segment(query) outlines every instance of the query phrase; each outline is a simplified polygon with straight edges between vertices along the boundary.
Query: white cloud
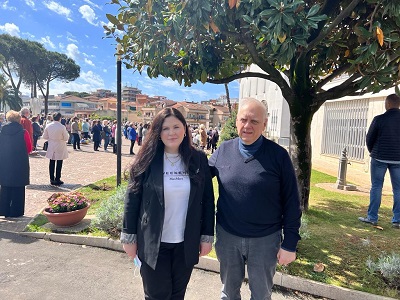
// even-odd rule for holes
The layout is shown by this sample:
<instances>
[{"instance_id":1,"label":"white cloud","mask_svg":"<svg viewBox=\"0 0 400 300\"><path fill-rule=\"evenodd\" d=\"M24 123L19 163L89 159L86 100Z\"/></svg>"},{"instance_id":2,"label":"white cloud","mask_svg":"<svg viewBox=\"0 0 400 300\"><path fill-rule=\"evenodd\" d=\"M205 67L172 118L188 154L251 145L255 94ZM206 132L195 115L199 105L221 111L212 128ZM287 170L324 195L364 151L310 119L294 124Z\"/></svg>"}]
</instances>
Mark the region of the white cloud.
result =
<instances>
[{"instance_id":1,"label":"white cloud","mask_svg":"<svg viewBox=\"0 0 400 300\"><path fill-rule=\"evenodd\" d=\"M53 42L51 41L49 36L45 36L47 37L43 37L40 39L40 43L42 43L42 44L51 48L54 49L56 48Z\"/></svg>"},{"instance_id":2,"label":"white cloud","mask_svg":"<svg viewBox=\"0 0 400 300\"><path fill-rule=\"evenodd\" d=\"M86 64L87 64L94 67L95 65L92 61L86 58L84 60Z\"/></svg>"},{"instance_id":3,"label":"white cloud","mask_svg":"<svg viewBox=\"0 0 400 300\"><path fill-rule=\"evenodd\" d=\"M200 89L196 89L191 87L190 88L186 88L184 91L184 94L187 95L187 98L190 99L194 98L194 101L198 101L201 99L205 99L208 97L208 93L205 91Z\"/></svg>"},{"instance_id":4,"label":"white cloud","mask_svg":"<svg viewBox=\"0 0 400 300\"><path fill-rule=\"evenodd\" d=\"M84 2L85 2L91 5L91 6L96 7L96 8L101 10L102 8L102 7L96 4L89 0L84 0Z\"/></svg>"},{"instance_id":5,"label":"white cloud","mask_svg":"<svg viewBox=\"0 0 400 300\"><path fill-rule=\"evenodd\" d=\"M0 25L0 31L2 31L13 36L19 37L20 30L18 26L13 23L5 23L4 25Z\"/></svg>"},{"instance_id":6,"label":"white cloud","mask_svg":"<svg viewBox=\"0 0 400 300\"><path fill-rule=\"evenodd\" d=\"M82 80L88 83L93 87L95 88L104 87L104 81L102 77L96 74L91 71L87 71L89 72L81 72L80 77Z\"/></svg>"},{"instance_id":7,"label":"white cloud","mask_svg":"<svg viewBox=\"0 0 400 300\"><path fill-rule=\"evenodd\" d=\"M29 40L35 40L35 35L32 34L27 32L24 32L23 35L25 37Z\"/></svg>"},{"instance_id":8,"label":"white cloud","mask_svg":"<svg viewBox=\"0 0 400 300\"><path fill-rule=\"evenodd\" d=\"M107 69L103 69L104 74L105 73L108 73L108 70Z\"/></svg>"},{"instance_id":9,"label":"white cloud","mask_svg":"<svg viewBox=\"0 0 400 300\"><path fill-rule=\"evenodd\" d=\"M72 21L71 17L70 19L71 11L71 10L54 1L46 1L42 3L50 10L60 15L62 15L66 17L69 21Z\"/></svg>"},{"instance_id":10,"label":"white cloud","mask_svg":"<svg viewBox=\"0 0 400 300\"><path fill-rule=\"evenodd\" d=\"M78 41L74 35L72 33L68 32L67 33L67 37L66 37L68 41L74 43L78 43Z\"/></svg>"},{"instance_id":11,"label":"white cloud","mask_svg":"<svg viewBox=\"0 0 400 300\"><path fill-rule=\"evenodd\" d=\"M78 60L80 53L77 45L73 44L68 44L66 50L66 55L75 60Z\"/></svg>"},{"instance_id":12,"label":"white cloud","mask_svg":"<svg viewBox=\"0 0 400 300\"><path fill-rule=\"evenodd\" d=\"M97 18L94 11L91 7L87 5L84 5L79 8L79 12L81 13L82 17L83 18L89 23L95 26L99 25L97 24L99 23L95 22Z\"/></svg>"},{"instance_id":13,"label":"white cloud","mask_svg":"<svg viewBox=\"0 0 400 300\"><path fill-rule=\"evenodd\" d=\"M25 0L25 3L29 6L34 9L35 8L35 4L33 0Z\"/></svg>"},{"instance_id":14,"label":"white cloud","mask_svg":"<svg viewBox=\"0 0 400 300\"><path fill-rule=\"evenodd\" d=\"M178 88L179 86L179 84L175 81L171 80L173 79L168 79L167 78L160 80L159 84L161 84L163 86L167 87L171 87Z\"/></svg>"},{"instance_id":15,"label":"white cloud","mask_svg":"<svg viewBox=\"0 0 400 300\"><path fill-rule=\"evenodd\" d=\"M8 4L9 1L4 1L1 5L1 7L2 9L7 10L16 11L16 7L10 6Z\"/></svg>"}]
</instances>

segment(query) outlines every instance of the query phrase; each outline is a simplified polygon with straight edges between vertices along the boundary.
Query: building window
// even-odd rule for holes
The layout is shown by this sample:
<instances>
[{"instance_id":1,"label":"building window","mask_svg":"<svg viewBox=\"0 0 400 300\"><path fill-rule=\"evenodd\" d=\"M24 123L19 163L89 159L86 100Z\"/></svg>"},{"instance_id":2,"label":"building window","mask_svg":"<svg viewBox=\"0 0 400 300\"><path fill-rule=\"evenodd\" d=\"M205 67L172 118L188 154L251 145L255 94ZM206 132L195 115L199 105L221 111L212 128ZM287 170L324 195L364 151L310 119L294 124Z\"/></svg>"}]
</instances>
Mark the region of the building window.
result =
<instances>
[{"instance_id":1,"label":"building window","mask_svg":"<svg viewBox=\"0 0 400 300\"><path fill-rule=\"evenodd\" d=\"M369 99L362 99L358 100L325 103L325 110L323 126L322 146L321 149L322 154L332 155L340 157L340 156L344 147L347 151L347 156L349 159L362 161L364 158L366 133L367 127L367 116L369 103Z\"/></svg>"}]
</instances>

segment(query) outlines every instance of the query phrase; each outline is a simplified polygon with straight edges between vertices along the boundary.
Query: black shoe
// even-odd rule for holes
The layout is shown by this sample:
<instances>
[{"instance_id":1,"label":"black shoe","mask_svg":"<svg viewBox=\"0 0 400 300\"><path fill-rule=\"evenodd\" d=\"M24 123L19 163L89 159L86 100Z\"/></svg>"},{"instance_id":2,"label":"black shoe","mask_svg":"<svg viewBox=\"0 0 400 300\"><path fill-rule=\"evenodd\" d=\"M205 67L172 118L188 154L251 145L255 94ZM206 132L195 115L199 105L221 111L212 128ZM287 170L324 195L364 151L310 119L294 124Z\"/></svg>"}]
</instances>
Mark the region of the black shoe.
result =
<instances>
[{"instance_id":1,"label":"black shoe","mask_svg":"<svg viewBox=\"0 0 400 300\"><path fill-rule=\"evenodd\" d=\"M398 229L400 229L400 223L394 222L393 224L392 222L392 227Z\"/></svg>"},{"instance_id":2,"label":"black shoe","mask_svg":"<svg viewBox=\"0 0 400 300\"><path fill-rule=\"evenodd\" d=\"M50 181L51 185L59 186L63 184L64 184L64 182L60 180L52 180Z\"/></svg>"}]
</instances>

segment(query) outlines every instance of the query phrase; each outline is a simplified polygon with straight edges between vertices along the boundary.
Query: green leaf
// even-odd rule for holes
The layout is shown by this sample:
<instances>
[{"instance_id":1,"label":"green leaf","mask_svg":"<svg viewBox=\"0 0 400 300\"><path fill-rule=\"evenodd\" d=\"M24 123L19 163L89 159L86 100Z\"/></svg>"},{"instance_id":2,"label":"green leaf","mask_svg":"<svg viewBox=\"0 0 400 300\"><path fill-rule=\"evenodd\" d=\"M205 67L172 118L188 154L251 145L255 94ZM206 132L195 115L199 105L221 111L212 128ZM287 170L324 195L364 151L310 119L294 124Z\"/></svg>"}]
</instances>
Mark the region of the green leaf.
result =
<instances>
[{"instance_id":1,"label":"green leaf","mask_svg":"<svg viewBox=\"0 0 400 300\"><path fill-rule=\"evenodd\" d=\"M313 16L320 10L320 6L321 5L317 4L313 6L312 6L308 13L307 14L306 18L308 18Z\"/></svg>"},{"instance_id":2,"label":"green leaf","mask_svg":"<svg viewBox=\"0 0 400 300\"><path fill-rule=\"evenodd\" d=\"M114 25L119 25L120 23L118 19L113 15L109 14L106 14L107 19Z\"/></svg>"},{"instance_id":3,"label":"green leaf","mask_svg":"<svg viewBox=\"0 0 400 300\"><path fill-rule=\"evenodd\" d=\"M288 25L291 26L295 24L295 20L290 16L284 13L282 13L282 17L284 22Z\"/></svg>"},{"instance_id":4,"label":"green leaf","mask_svg":"<svg viewBox=\"0 0 400 300\"><path fill-rule=\"evenodd\" d=\"M251 18L251 17L247 15L243 15L242 17L244 21L250 24L254 23L253 22L253 18Z\"/></svg>"},{"instance_id":5,"label":"green leaf","mask_svg":"<svg viewBox=\"0 0 400 300\"><path fill-rule=\"evenodd\" d=\"M375 42L371 44L369 48L369 53L373 55L375 55L377 50L378 50L378 46L377 42Z\"/></svg>"}]
</instances>

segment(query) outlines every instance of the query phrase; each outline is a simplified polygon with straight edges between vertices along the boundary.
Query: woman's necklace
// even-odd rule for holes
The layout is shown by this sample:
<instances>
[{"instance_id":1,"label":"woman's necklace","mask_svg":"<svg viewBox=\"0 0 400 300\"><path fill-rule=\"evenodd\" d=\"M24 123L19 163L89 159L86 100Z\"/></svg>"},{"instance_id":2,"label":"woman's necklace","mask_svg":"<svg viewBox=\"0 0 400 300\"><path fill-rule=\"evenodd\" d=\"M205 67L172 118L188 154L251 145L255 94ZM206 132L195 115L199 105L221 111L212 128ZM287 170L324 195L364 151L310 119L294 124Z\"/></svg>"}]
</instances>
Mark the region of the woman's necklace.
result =
<instances>
[{"instance_id":1,"label":"woman's necklace","mask_svg":"<svg viewBox=\"0 0 400 300\"><path fill-rule=\"evenodd\" d=\"M165 151L165 156L168 161L170 162L171 166L174 166L175 164L181 160L181 159L180 155L179 155L172 157L168 157L167 153ZM175 159L173 158L177 159L176 158L178 159L174 161L170 159Z\"/></svg>"}]
</instances>

